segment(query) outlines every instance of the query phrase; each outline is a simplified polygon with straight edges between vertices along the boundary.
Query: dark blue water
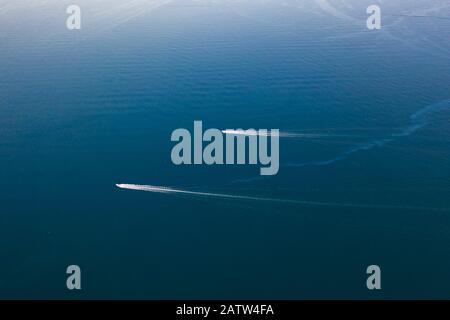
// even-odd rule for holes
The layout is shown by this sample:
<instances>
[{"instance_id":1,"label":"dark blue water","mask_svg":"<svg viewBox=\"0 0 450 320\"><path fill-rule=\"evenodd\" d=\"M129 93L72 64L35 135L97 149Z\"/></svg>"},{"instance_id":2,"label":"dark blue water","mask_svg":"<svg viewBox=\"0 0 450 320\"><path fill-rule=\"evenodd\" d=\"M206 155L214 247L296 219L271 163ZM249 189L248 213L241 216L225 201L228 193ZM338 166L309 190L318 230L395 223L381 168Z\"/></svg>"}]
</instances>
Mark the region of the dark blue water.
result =
<instances>
[{"instance_id":1,"label":"dark blue water","mask_svg":"<svg viewBox=\"0 0 450 320\"><path fill-rule=\"evenodd\" d=\"M78 3L82 9L82 30L70 31L65 28L67 2L51 3L6 1L0 7L0 266L0 298L289 298L450 298L450 5L448 1L382 2L383 29L370 32L365 26L367 1L333 1L297 2L222 2L155 1L152 7L148 2ZM258 166L174 166L170 160L170 133L177 128L193 129L193 120L202 120L205 128L278 128L283 131L317 134L317 139L280 139L280 171L276 176L260 178ZM117 189L115 183L150 184L197 191L337 204L330 206L158 194ZM377 264L382 268L382 291L366 290L366 266ZM76 264L82 268L82 291L66 290L66 266Z\"/></svg>"}]
</instances>

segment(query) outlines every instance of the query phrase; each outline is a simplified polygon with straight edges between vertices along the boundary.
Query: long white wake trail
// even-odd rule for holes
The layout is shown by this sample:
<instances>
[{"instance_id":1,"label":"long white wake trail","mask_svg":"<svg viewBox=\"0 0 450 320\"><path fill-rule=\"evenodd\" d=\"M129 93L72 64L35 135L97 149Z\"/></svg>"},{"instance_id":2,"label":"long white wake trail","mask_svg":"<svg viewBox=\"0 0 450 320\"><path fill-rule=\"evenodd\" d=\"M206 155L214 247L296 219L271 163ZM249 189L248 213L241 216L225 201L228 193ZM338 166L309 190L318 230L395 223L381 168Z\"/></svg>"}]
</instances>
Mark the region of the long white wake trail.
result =
<instances>
[{"instance_id":1,"label":"long white wake trail","mask_svg":"<svg viewBox=\"0 0 450 320\"><path fill-rule=\"evenodd\" d=\"M227 198L232 199L255 200L269 200L265 198L247 196L234 195L214 193L202 192L191 191L159 186L147 185L125 184L116 184L117 187L124 189L144 191L158 193L163 193L182 194L199 196L208 197Z\"/></svg>"},{"instance_id":2,"label":"long white wake trail","mask_svg":"<svg viewBox=\"0 0 450 320\"><path fill-rule=\"evenodd\" d=\"M148 185L126 184L116 184L117 188L132 190L169 194L181 194L202 197L221 198L239 200L262 201L270 202L287 203L310 206L333 207L363 208L368 209L390 209L409 210L432 211L442 211L449 212L450 208L436 208L424 207L406 206L384 205L361 204L351 203L328 202L310 201L294 200L290 199L274 198L250 196L216 193L192 191L160 186Z\"/></svg>"},{"instance_id":3,"label":"long white wake trail","mask_svg":"<svg viewBox=\"0 0 450 320\"><path fill-rule=\"evenodd\" d=\"M243 130L227 129L220 131L226 135L233 135L237 136L241 135L246 136L263 136L268 137L293 138L318 138L341 137L348 137L348 135L340 135L332 134L334 135L324 134L309 133L287 132L282 132L275 133L271 131L266 132L254 130Z\"/></svg>"}]
</instances>

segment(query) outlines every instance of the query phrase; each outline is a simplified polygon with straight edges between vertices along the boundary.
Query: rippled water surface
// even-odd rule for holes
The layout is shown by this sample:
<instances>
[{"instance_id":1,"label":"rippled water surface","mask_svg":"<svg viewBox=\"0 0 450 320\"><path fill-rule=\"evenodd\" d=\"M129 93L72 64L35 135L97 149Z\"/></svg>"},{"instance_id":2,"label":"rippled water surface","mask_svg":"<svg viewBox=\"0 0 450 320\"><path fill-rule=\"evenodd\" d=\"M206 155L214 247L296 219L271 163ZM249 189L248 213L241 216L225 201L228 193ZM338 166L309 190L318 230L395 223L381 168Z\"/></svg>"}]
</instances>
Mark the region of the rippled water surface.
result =
<instances>
[{"instance_id":1,"label":"rippled water surface","mask_svg":"<svg viewBox=\"0 0 450 320\"><path fill-rule=\"evenodd\" d=\"M77 1L82 10L82 30L67 31L65 24L68 1L0 1L0 298L381 298L450 298L450 3L444 0L420 1L377 1L382 9L382 30L369 31L366 27L366 9L373 1L292 0L288 1L169 1ZM177 128L193 129L193 120L202 120L205 128L275 128L298 135L294 138L280 137L280 169L278 175L260 178L258 166L173 166L170 157L170 133ZM160 194L118 189L116 183L149 184L191 191L195 194ZM83 290L76 293L66 290L66 266L76 264L82 268ZM383 290L375 293L366 289L366 266L373 264L381 265ZM235 195L239 198L197 197L195 193ZM293 201L260 201L256 198L288 199Z\"/></svg>"}]
</instances>

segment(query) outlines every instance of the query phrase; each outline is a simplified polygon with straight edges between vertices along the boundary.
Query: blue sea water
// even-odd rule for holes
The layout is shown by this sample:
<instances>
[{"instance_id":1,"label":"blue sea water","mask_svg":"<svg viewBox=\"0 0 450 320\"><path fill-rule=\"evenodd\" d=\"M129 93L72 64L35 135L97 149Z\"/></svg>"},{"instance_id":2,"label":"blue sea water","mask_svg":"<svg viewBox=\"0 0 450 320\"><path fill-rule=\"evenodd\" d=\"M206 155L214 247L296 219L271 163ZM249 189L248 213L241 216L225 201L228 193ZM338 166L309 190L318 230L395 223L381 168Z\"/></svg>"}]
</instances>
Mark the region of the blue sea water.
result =
<instances>
[{"instance_id":1,"label":"blue sea water","mask_svg":"<svg viewBox=\"0 0 450 320\"><path fill-rule=\"evenodd\" d=\"M210 298L259 299L358 298L450 298L450 2L442 0L422 1L378 1L382 11L382 30L366 29L366 8L372 1L175 1L78 1L82 11L82 30L67 30L65 26L67 1L1 1L0 16L0 298L90 298L193 299ZM171 132L178 127L193 130L193 120L202 120L205 128L278 128L282 131L316 134L316 138L280 140L280 169L278 175L260 178L258 166L174 166L171 161ZM118 189L116 183L152 184L187 190L337 204L328 206L150 193ZM82 291L66 290L66 266L75 264L82 268ZM375 263L382 269L382 291L366 290L366 267Z\"/></svg>"}]
</instances>

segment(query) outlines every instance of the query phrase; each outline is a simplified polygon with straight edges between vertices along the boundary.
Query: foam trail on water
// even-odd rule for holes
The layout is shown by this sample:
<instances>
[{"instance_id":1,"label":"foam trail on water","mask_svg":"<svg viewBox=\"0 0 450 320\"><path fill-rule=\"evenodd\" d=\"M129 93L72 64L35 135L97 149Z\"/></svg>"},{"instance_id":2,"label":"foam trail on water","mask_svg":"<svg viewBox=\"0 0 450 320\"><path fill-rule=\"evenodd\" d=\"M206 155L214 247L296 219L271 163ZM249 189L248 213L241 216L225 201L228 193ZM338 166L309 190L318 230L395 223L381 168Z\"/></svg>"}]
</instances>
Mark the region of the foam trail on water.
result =
<instances>
[{"instance_id":1,"label":"foam trail on water","mask_svg":"<svg viewBox=\"0 0 450 320\"><path fill-rule=\"evenodd\" d=\"M119 188L124 189L167 194L181 194L201 197L220 198L239 200L261 201L303 205L311 206L330 207L364 208L367 209L390 209L411 210L434 211L443 211L450 212L450 208L431 208L423 207L405 206L365 204L347 203L331 202L309 201L275 198L226 194L205 192L192 191L161 186L129 184L115 184Z\"/></svg>"},{"instance_id":2,"label":"foam trail on water","mask_svg":"<svg viewBox=\"0 0 450 320\"><path fill-rule=\"evenodd\" d=\"M185 194L189 195L193 195L207 197L213 197L234 199L253 200L266 200L266 198L247 196L234 195L215 193L203 192L191 191L160 186L147 185L125 184L116 184L116 186L122 189L136 190L143 191L159 193Z\"/></svg>"},{"instance_id":3,"label":"foam trail on water","mask_svg":"<svg viewBox=\"0 0 450 320\"><path fill-rule=\"evenodd\" d=\"M257 136L275 136L283 138L312 138L335 137L340 135L315 134L313 133L307 133L285 132L281 132L277 133L269 131L246 130L225 129L227 130L222 130L222 134L234 135Z\"/></svg>"},{"instance_id":4,"label":"foam trail on water","mask_svg":"<svg viewBox=\"0 0 450 320\"><path fill-rule=\"evenodd\" d=\"M352 154L361 151L366 151L376 147L381 147L388 143L396 140L397 138L409 136L427 125L429 121L429 116L438 112L450 109L450 99L427 106L411 115L409 125L403 128L400 132L392 134L384 138L377 139L361 144L359 144L330 159L298 163L288 163L287 166L297 167L310 166L325 166L346 159Z\"/></svg>"}]
</instances>

